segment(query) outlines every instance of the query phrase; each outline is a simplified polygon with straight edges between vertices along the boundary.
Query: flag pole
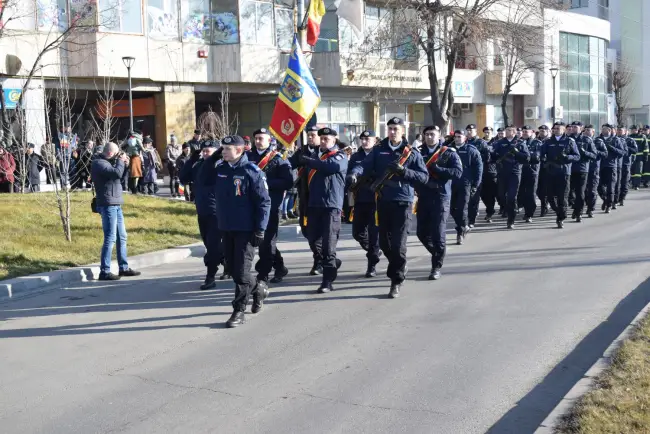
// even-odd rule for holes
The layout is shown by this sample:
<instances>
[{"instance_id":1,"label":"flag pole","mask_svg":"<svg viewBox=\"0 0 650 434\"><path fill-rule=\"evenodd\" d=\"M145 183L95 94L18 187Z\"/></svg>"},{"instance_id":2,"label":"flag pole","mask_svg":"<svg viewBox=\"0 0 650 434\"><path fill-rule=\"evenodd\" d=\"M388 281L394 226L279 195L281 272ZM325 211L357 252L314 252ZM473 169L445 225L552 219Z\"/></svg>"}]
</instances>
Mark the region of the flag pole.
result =
<instances>
[{"instance_id":1,"label":"flag pole","mask_svg":"<svg viewBox=\"0 0 650 434\"><path fill-rule=\"evenodd\" d=\"M296 31L297 32L300 49L304 52L305 48L307 47L306 34L306 28L305 24L306 20L305 0L296 0L297 4L297 22L298 20ZM299 134L300 142L295 144L301 147L306 146L306 134L304 130Z\"/></svg>"}]
</instances>

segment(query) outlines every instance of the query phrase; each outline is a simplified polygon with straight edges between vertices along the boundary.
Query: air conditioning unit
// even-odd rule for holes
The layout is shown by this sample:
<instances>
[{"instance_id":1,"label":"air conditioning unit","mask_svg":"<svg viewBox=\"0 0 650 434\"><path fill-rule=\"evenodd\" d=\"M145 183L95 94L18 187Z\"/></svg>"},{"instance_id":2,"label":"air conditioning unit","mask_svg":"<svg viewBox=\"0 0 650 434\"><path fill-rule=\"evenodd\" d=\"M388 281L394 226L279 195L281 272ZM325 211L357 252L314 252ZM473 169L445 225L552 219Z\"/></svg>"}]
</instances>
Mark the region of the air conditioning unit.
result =
<instances>
[{"instance_id":1,"label":"air conditioning unit","mask_svg":"<svg viewBox=\"0 0 650 434\"><path fill-rule=\"evenodd\" d=\"M469 103L461 103L460 106L461 111L466 112L471 112L472 109L472 105Z\"/></svg>"},{"instance_id":2,"label":"air conditioning unit","mask_svg":"<svg viewBox=\"0 0 650 434\"><path fill-rule=\"evenodd\" d=\"M538 120L540 116L540 112L539 107L535 106L533 107L525 107L524 113L525 115L525 119L531 119Z\"/></svg>"},{"instance_id":3,"label":"air conditioning unit","mask_svg":"<svg viewBox=\"0 0 650 434\"><path fill-rule=\"evenodd\" d=\"M556 106L555 108L555 112L553 118L556 119L561 119L564 117L564 113L563 106ZM552 108L551 109L552 111Z\"/></svg>"},{"instance_id":4,"label":"air conditioning unit","mask_svg":"<svg viewBox=\"0 0 650 434\"><path fill-rule=\"evenodd\" d=\"M461 115L461 110L458 104L453 104L452 107L451 112L451 116L454 117L460 117Z\"/></svg>"}]
</instances>

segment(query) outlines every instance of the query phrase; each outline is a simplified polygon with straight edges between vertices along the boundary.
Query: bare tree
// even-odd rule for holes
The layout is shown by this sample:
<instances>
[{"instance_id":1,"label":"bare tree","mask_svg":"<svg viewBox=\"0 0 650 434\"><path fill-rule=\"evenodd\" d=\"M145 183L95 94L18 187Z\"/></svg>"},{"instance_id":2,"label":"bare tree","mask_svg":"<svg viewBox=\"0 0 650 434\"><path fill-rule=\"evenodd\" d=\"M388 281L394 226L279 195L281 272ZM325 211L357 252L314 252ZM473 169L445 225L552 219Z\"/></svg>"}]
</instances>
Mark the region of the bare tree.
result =
<instances>
[{"instance_id":1,"label":"bare tree","mask_svg":"<svg viewBox=\"0 0 650 434\"><path fill-rule=\"evenodd\" d=\"M239 125L237 112L231 120L229 110L229 98L230 96L228 83L227 83L220 94L218 112L214 112L211 107L199 116L197 126L201 133L211 133L219 139L232 134L236 134Z\"/></svg>"},{"instance_id":2,"label":"bare tree","mask_svg":"<svg viewBox=\"0 0 650 434\"><path fill-rule=\"evenodd\" d=\"M612 85L616 106L615 112L618 125L624 125L627 110L632 92L634 92L632 85L634 77L634 72L630 65L622 59L618 59L616 69L612 75Z\"/></svg>"}]
</instances>

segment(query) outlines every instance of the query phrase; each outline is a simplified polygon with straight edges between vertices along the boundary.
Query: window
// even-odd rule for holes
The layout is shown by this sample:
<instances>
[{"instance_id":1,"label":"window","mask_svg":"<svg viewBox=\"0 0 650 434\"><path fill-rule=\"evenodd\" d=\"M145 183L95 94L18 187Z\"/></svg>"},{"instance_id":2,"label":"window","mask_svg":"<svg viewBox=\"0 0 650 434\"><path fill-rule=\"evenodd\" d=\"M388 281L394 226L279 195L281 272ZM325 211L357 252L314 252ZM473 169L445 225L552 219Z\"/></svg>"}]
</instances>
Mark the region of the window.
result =
<instances>
[{"instance_id":1,"label":"window","mask_svg":"<svg viewBox=\"0 0 650 434\"><path fill-rule=\"evenodd\" d=\"M294 15L293 2L288 0L276 0L275 12L276 24L276 42L279 49L286 50L290 50L293 42L294 26Z\"/></svg>"},{"instance_id":2,"label":"window","mask_svg":"<svg viewBox=\"0 0 650 434\"><path fill-rule=\"evenodd\" d=\"M182 24L183 32L182 37L183 41L199 43L208 42L210 39L210 22L209 18L210 10L210 5L208 0L187 0L187 2L182 2L183 10Z\"/></svg>"},{"instance_id":3,"label":"window","mask_svg":"<svg viewBox=\"0 0 650 434\"><path fill-rule=\"evenodd\" d=\"M182 26L182 37L183 41L198 43L220 44L235 44L239 42L239 21L237 15L237 0L186 0L181 2L182 16L181 20Z\"/></svg>"},{"instance_id":4,"label":"window","mask_svg":"<svg viewBox=\"0 0 650 434\"><path fill-rule=\"evenodd\" d=\"M179 38L178 13L178 0L148 0L147 9L148 32L148 36L154 39L172 40Z\"/></svg>"},{"instance_id":5,"label":"window","mask_svg":"<svg viewBox=\"0 0 650 434\"><path fill-rule=\"evenodd\" d=\"M319 39L314 47L314 52L335 52L339 51L339 22L338 17L336 14L336 6L334 0L325 0L326 14L321 18ZM345 20L339 20L344 30Z\"/></svg>"},{"instance_id":6,"label":"window","mask_svg":"<svg viewBox=\"0 0 650 434\"><path fill-rule=\"evenodd\" d=\"M288 0L275 0L275 5L269 0L253 1L255 0L244 0L240 2L240 14L242 22L241 31L242 42L245 43L261 45L276 45L282 49L290 50L293 39L294 20L293 3Z\"/></svg>"},{"instance_id":7,"label":"window","mask_svg":"<svg viewBox=\"0 0 650 434\"><path fill-rule=\"evenodd\" d=\"M100 25L100 29L104 31L141 34L143 32L142 25L142 5L141 0L99 0L101 20Z\"/></svg>"},{"instance_id":8,"label":"window","mask_svg":"<svg viewBox=\"0 0 650 434\"><path fill-rule=\"evenodd\" d=\"M70 12L69 23L74 23L78 26L93 26L97 25L97 0L69 0L69 8Z\"/></svg>"},{"instance_id":9,"label":"window","mask_svg":"<svg viewBox=\"0 0 650 434\"><path fill-rule=\"evenodd\" d=\"M589 0L571 0L571 3L570 8L577 8L584 7L588 7L589 3Z\"/></svg>"},{"instance_id":10,"label":"window","mask_svg":"<svg viewBox=\"0 0 650 434\"><path fill-rule=\"evenodd\" d=\"M68 27L68 4L67 0L37 0L37 26L38 30L47 32L56 30L63 31Z\"/></svg>"},{"instance_id":11,"label":"window","mask_svg":"<svg viewBox=\"0 0 650 434\"><path fill-rule=\"evenodd\" d=\"M210 40L212 44L220 45L225 44L237 44L239 41L239 20L237 14L237 5L236 0L211 0L211 7L210 23L212 34Z\"/></svg>"}]
</instances>

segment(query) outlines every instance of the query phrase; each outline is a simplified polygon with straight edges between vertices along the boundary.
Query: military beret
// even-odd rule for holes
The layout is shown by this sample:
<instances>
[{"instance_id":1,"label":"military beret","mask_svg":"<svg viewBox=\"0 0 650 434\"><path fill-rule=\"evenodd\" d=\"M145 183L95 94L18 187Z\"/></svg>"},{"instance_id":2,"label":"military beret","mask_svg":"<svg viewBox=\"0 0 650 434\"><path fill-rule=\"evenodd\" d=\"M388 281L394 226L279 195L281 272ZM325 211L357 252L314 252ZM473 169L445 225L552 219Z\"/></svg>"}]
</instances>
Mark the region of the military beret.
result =
<instances>
[{"instance_id":1,"label":"military beret","mask_svg":"<svg viewBox=\"0 0 650 434\"><path fill-rule=\"evenodd\" d=\"M505 126L506 130L508 128L515 128L517 127L513 124L509 124Z\"/></svg>"},{"instance_id":2,"label":"military beret","mask_svg":"<svg viewBox=\"0 0 650 434\"><path fill-rule=\"evenodd\" d=\"M153 141L150 137L146 137L143 139L143 143L145 144L149 143L153 143Z\"/></svg>"},{"instance_id":3,"label":"military beret","mask_svg":"<svg viewBox=\"0 0 650 434\"><path fill-rule=\"evenodd\" d=\"M493 131L493 128L488 126L487 126L485 127L484 127L482 131L485 132Z\"/></svg>"},{"instance_id":4,"label":"military beret","mask_svg":"<svg viewBox=\"0 0 650 434\"><path fill-rule=\"evenodd\" d=\"M638 126L637 125L634 125L630 126L630 129L638 129Z\"/></svg>"},{"instance_id":5,"label":"military beret","mask_svg":"<svg viewBox=\"0 0 650 434\"><path fill-rule=\"evenodd\" d=\"M571 124L571 126L578 126L582 127L583 126L582 122L578 121L573 121Z\"/></svg>"},{"instance_id":6,"label":"military beret","mask_svg":"<svg viewBox=\"0 0 650 434\"><path fill-rule=\"evenodd\" d=\"M374 131L364 130L360 135L361 138L374 137L375 137L375 135Z\"/></svg>"},{"instance_id":7,"label":"military beret","mask_svg":"<svg viewBox=\"0 0 650 434\"><path fill-rule=\"evenodd\" d=\"M437 126L426 126L423 130L423 134L427 133L429 131L436 131L440 132L440 128Z\"/></svg>"},{"instance_id":8,"label":"military beret","mask_svg":"<svg viewBox=\"0 0 650 434\"><path fill-rule=\"evenodd\" d=\"M33 143L28 143L28 148L31 149L35 149L35 144Z\"/></svg>"},{"instance_id":9,"label":"military beret","mask_svg":"<svg viewBox=\"0 0 650 434\"><path fill-rule=\"evenodd\" d=\"M470 124L466 126L466 130L475 129L477 128L475 124Z\"/></svg>"},{"instance_id":10,"label":"military beret","mask_svg":"<svg viewBox=\"0 0 650 434\"><path fill-rule=\"evenodd\" d=\"M537 129L542 130L548 130L549 128L548 126L544 124L545 125L542 125Z\"/></svg>"},{"instance_id":11,"label":"military beret","mask_svg":"<svg viewBox=\"0 0 650 434\"><path fill-rule=\"evenodd\" d=\"M198 129L195 129L194 132L195 135L200 135L201 133L202 132Z\"/></svg>"},{"instance_id":12,"label":"military beret","mask_svg":"<svg viewBox=\"0 0 650 434\"><path fill-rule=\"evenodd\" d=\"M520 129L525 130L530 130L534 129L532 127L528 125L525 125Z\"/></svg>"},{"instance_id":13,"label":"military beret","mask_svg":"<svg viewBox=\"0 0 650 434\"><path fill-rule=\"evenodd\" d=\"M253 137L259 134L265 134L270 135L270 132L265 128L261 128L256 130L253 132Z\"/></svg>"},{"instance_id":14,"label":"military beret","mask_svg":"<svg viewBox=\"0 0 650 434\"><path fill-rule=\"evenodd\" d=\"M553 123L553 127L558 126L566 126L566 124L564 122L560 121Z\"/></svg>"},{"instance_id":15,"label":"military beret","mask_svg":"<svg viewBox=\"0 0 650 434\"><path fill-rule=\"evenodd\" d=\"M182 149L189 148L190 148L190 145L186 142L182 144Z\"/></svg>"},{"instance_id":16,"label":"military beret","mask_svg":"<svg viewBox=\"0 0 650 434\"><path fill-rule=\"evenodd\" d=\"M225 145L244 146L245 142L243 138L237 135L230 135L232 136L227 136L222 139L222 144Z\"/></svg>"},{"instance_id":17,"label":"military beret","mask_svg":"<svg viewBox=\"0 0 650 434\"><path fill-rule=\"evenodd\" d=\"M333 129L329 128L325 127L327 128L322 128L318 130L318 136L332 136L336 137L337 135L337 131Z\"/></svg>"},{"instance_id":18,"label":"military beret","mask_svg":"<svg viewBox=\"0 0 650 434\"><path fill-rule=\"evenodd\" d=\"M460 135L465 136L465 132L462 130L455 130L454 133L454 135Z\"/></svg>"},{"instance_id":19,"label":"military beret","mask_svg":"<svg viewBox=\"0 0 650 434\"><path fill-rule=\"evenodd\" d=\"M387 126L396 125L404 125L404 121L400 118L398 117L394 117L390 119L389 119L387 123Z\"/></svg>"},{"instance_id":20,"label":"military beret","mask_svg":"<svg viewBox=\"0 0 650 434\"><path fill-rule=\"evenodd\" d=\"M626 129L626 126L624 125L618 125L617 128L620 129Z\"/></svg>"},{"instance_id":21,"label":"military beret","mask_svg":"<svg viewBox=\"0 0 650 434\"><path fill-rule=\"evenodd\" d=\"M502 132L505 130L503 128L499 127L498 129L497 127L497 132Z\"/></svg>"},{"instance_id":22,"label":"military beret","mask_svg":"<svg viewBox=\"0 0 650 434\"><path fill-rule=\"evenodd\" d=\"M645 124L644 129L650 129L650 125L646 125Z\"/></svg>"},{"instance_id":23,"label":"military beret","mask_svg":"<svg viewBox=\"0 0 650 434\"><path fill-rule=\"evenodd\" d=\"M319 127L315 125L313 125L306 128L307 133L308 132L317 132L319 131Z\"/></svg>"},{"instance_id":24,"label":"military beret","mask_svg":"<svg viewBox=\"0 0 650 434\"><path fill-rule=\"evenodd\" d=\"M594 125L592 124L587 124L585 127L585 129L594 129Z\"/></svg>"},{"instance_id":25,"label":"military beret","mask_svg":"<svg viewBox=\"0 0 650 434\"><path fill-rule=\"evenodd\" d=\"M612 129L614 127L611 124L607 123L606 123L602 125L602 128L608 128Z\"/></svg>"},{"instance_id":26,"label":"military beret","mask_svg":"<svg viewBox=\"0 0 650 434\"><path fill-rule=\"evenodd\" d=\"M216 148L220 146L219 145L216 141L212 140L205 140L200 144L201 149L212 147Z\"/></svg>"}]
</instances>

